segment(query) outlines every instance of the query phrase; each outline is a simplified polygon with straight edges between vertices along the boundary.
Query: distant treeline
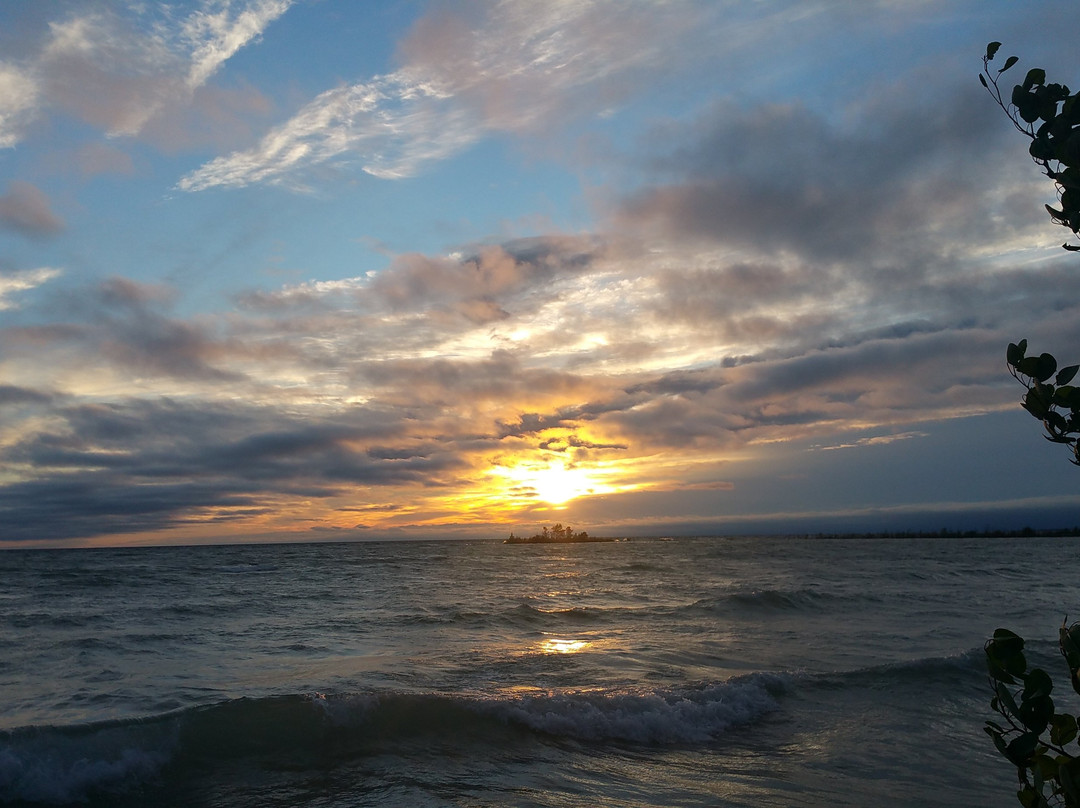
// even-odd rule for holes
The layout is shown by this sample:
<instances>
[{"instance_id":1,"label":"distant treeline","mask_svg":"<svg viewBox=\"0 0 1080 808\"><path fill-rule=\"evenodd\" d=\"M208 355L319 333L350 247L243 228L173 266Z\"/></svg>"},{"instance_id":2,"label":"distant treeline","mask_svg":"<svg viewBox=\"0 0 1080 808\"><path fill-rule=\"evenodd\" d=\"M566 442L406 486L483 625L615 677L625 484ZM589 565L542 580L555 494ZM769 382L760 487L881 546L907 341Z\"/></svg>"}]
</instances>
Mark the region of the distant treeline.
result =
<instances>
[{"instance_id":1,"label":"distant treeline","mask_svg":"<svg viewBox=\"0 0 1080 808\"><path fill-rule=\"evenodd\" d=\"M1019 530L987 530L977 531L973 530L963 531L944 528L932 531L892 531L857 533L831 533L799 534L803 538L952 538L958 539L979 538L1018 538L1053 537L1080 537L1080 527L1076 526L1071 528L1037 529L1026 527Z\"/></svg>"},{"instance_id":2,"label":"distant treeline","mask_svg":"<svg viewBox=\"0 0 1080 808\"><path fill-rule=\"evenodd\" d=\"M551 527L544 526L542 532L529 537L518 537L511 532L510 536L504 540L504 544L547 543L603 542L615 541L609 538L590 537L585 531L575 533L571 527L559 523Z\"/></svg>"}]
</instances>

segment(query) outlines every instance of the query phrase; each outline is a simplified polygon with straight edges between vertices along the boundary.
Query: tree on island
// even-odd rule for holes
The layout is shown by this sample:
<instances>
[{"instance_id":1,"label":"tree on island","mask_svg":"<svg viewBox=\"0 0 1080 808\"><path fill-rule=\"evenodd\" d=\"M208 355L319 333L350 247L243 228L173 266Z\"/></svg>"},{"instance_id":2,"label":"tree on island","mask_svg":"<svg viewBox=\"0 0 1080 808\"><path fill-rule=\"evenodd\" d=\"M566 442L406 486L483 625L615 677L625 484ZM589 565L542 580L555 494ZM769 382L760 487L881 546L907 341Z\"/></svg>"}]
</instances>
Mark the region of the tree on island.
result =
<instances>
[{"instance_id":1,"label":"tree on island","mask_svg":"<svg viewBox=\"0 0 1080 808\"><path fill-rule=\"evenodd\" d=\"M575 533L571 527L558 523L550 527L543 526L542 531L527 538L516 537L513 533L503 543L545 543L568 542L583 542L591 540L588 533L584 531Z\"/></svg>"},{"instance_id":2,"label":"tree on island","mask_svg":"<svg viewBox=\"0 0 1080 808\"><path fill-rule=\"evenodd\" d=\"M1044 670L1029 666L1023 652L1025 640L1003 627L984 645L993 697L990 706L1005 722L987 721L985 729L1000 753L1016 767L1020 786L1016 797L1025 808L1080 807L1080 752L1077 748L1078 716L1058 711L1051 694L1055 685ZM995 73L989 68L1002 43L990 42L984 56L980 81L1018 130L1030 139L1029 155L1057 187L1061 208L1046 207L1052 221L1080 234L1080 103L1064 84L1047 83L1044 69L1029 69L1022 84L1015 85L1006 104L999 83L1000 76L1019 61L1011 55ZM1021 405L1044 424L1048 440L1068 446L1072 462L1080 466L1080 390L1070 384L1079 369L1075 365L1059 370L1056 359L1049 353L1028 357L1026 339L1008 346L1006 358L1010 371L1027 389ZM1059 649L1067 665L1073 690L1080 695L1080 623L1063 624L1059 632ZM1080 252L1080 246L1064 243L1063 249Z\"/></svg>"}]
</instances>

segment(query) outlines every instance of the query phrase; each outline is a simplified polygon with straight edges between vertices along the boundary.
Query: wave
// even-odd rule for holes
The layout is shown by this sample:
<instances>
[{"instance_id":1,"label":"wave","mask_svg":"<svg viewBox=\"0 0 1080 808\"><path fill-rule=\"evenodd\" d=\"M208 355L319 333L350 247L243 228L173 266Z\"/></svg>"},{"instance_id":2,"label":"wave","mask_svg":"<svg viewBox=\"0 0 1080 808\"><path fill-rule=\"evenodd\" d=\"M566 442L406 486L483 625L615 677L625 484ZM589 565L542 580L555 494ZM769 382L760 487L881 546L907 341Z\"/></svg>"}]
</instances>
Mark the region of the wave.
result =
<instances>
[{"instance_id":1,"label":"wave","mask_svg":"<svg viewBox=\"0 0 1080 808\"><path fill-rule=\"evenodd\" d=\"M393 743L469 742L481 744L506 743L516 736L649 745L699 744L717 740L732 728L753 723L778 708L778 699L790 686L785 676L751 673L725 682L671 690L534 692L490 695L423 693L304 694L238 699L140 719L63 727L31 727L0 733L0 802L67 804L129 792L162 775L196 776L199 771L256 756L270 756L315 763L353 755L377 754Z\"/></svg>"},{"instance_id":2,"label":"wave","mask_svg":"<svg viewBox=\"0 0 1080 808\"><path fill-rule=\"evenodd\" d=\"M852 595L826 592L811 589L787 590L766 589L730 593L717 597L703 599L695 602L692 608L705 611L729 613L733 608L742 611L823 611L838 605L847 606L877 602L881 599L867 593L861 593Z\"/></svg>"},{"instance_id":3,"label":"wave","mask_svg":"<svg viewBox=\"0 0 1080 808\"><path fill-rule=\"evenodd\" d=\"M894 693L913 689L924 693L933 692L954 695L973 685L979 694L986 681L984 650L980 647L945 656L925 657L886 663L857 669L832 673L819 673L793 676L801 689L817 687L848 692L863 689L887 693Z\"/></svg>"}]
</instances>

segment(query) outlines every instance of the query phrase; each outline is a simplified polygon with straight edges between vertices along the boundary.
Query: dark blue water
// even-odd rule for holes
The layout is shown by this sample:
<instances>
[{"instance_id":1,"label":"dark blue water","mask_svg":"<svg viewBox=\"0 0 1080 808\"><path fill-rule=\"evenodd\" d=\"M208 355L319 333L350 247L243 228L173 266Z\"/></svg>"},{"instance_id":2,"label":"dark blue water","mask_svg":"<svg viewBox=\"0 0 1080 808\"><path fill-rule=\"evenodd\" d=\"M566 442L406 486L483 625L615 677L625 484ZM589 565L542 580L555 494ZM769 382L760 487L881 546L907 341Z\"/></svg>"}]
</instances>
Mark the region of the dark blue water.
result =
<instances>
[{"instance_id":1,"label":"dark blue water","mask_svg":"<svg viewBox=\"0 0 1080 808\"><path fill-rule=\"evenodd\" d=\"M921 540L682 539L574 545L504 545L494 542L339 544L0 552L0 803L189 806L736 806L1006 806L1014 804L1014 776L980 729L990 715L981 648L998 625L1020 631L1053 673L1056 629L1066 612L1080 613L1076 540Z\"/></svg>"}]
</instances>

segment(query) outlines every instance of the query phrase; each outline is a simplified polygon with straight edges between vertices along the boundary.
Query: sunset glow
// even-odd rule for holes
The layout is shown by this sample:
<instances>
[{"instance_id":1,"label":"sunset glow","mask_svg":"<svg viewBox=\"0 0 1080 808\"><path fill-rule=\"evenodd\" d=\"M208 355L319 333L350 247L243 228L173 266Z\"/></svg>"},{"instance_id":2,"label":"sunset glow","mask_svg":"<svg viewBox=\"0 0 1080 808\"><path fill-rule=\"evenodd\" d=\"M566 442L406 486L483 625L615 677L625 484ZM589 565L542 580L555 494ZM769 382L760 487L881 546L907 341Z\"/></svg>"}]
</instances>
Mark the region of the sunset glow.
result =
<instances>
[{"instance_id":1,"label":"sunset glow","mask_svg":"<svg viewBox=\"0 0 1080 808\"><path fill-rule=\"evenodd\" d=\"M580 497L612 492L614 488L602 480L598 472L582 468L569 467L558 461L551 461L546 464L524 464L511 467L498 467L492 472L495 476L510 481L515 497L534 497L550 505L558 506Z\"/></svg>"},{"instance_id":2,"label":"sunset glow","mask_svg":"<svg viewBox=\"0 0 1080 808\"><path fill-rule=\"evenodd\" d=\"M1006 345L1021 338L1071 364L1080 314L1080 277L1044 209L1054 194L975 77L987 42L1002 37L1022 62L1074 82L1075 54L1029 21L1028 3L819 3L620 0L324 3L289 0L180 0L169 2L0 3L0 273L0 543L27 545L339 540L531 535L551 517L596 536L795 532L895 526L977 528L1073 521L1080 500L1060 451L1042 439L1003 363Z\"/></svg>"}]
</instances>

